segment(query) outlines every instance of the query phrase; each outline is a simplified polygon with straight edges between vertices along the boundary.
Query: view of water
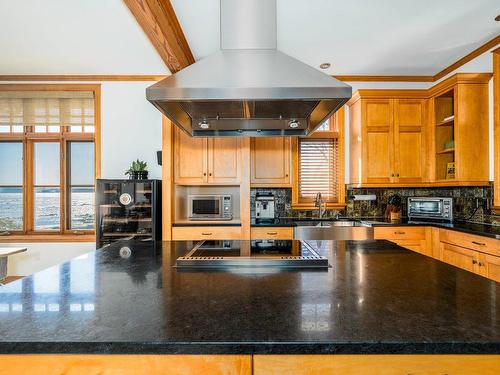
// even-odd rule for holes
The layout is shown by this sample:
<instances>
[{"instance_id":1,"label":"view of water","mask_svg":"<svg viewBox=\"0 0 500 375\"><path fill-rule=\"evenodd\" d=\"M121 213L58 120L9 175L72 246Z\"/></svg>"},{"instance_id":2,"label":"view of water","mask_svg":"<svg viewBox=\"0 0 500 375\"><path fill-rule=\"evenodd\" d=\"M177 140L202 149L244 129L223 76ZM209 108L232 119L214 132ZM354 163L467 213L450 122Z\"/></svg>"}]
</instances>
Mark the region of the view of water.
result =
<instances>
[{"instance_id":1,"label":"view of water","mask_svg":"<svg viewBox=\"0 0 500 375\"><path fill-rule=\"evenodd\" d=\"M35 226L37 230L60 229L60 194L53 191L37 191L35 201ZM71 229L93 229L94 225L94 192L89 189L81 189L75 188L71 195ZM23 224L23 196L22 192L6 192L5 189L0 190L0 231L7 230L22 230Z\"/></svg>"}]
</instances>

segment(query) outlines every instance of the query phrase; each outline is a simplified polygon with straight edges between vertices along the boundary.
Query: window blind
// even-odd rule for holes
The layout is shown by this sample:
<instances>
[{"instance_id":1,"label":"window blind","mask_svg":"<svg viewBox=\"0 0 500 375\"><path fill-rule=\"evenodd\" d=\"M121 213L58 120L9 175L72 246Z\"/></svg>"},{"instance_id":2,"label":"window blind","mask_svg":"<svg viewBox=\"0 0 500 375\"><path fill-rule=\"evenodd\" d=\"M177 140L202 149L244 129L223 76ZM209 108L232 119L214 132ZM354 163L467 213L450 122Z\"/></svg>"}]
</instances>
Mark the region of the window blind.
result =
<instances>
[{"instance_id":1,"label":"window blind","mask_svg":"<svg viewBox=\"0 0 500 375\"><path fill-rule=\"evenodd\" d=\"M334 202L338 200L338 140L333 138L331 139L299 139L299 200L303 202L313 201L318 191L326 201Z\"/></svg>"},{"instance_id":2,"label":"window blind","mask_svg":"<svg viewBox=\"0 0 500 375\"><path fill-rule=\"evenodd\" d=\"M67 126L94 126L94 100L92 92L78 91L59 92L57 91L43 92L37 91L0 91L0 126Z\"/></svg>"}]
</instances>

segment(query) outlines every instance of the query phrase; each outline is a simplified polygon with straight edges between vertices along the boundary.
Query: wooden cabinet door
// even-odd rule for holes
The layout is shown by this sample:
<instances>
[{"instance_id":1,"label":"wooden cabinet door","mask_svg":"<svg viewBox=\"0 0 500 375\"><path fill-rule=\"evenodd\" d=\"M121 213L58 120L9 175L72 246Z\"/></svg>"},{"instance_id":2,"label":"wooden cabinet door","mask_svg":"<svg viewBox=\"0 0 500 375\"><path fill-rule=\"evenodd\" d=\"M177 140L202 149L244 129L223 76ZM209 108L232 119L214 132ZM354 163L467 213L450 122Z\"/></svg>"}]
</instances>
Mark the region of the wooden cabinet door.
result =
<instances>
[{"instance_id":1,"label":"wooden cabinet door","mask_svg":"<svg viewBox=\"0 0 500 375\"><path fill-rule=\"evenodd\" d=\"M208 144L207 138L195 138L188 135L178 128L175 130L175 147L174 152L175 164L174 179L176 184L203 184L208 182L207 154Z\"/></svg>"},{"instance_id":2,"label":"wooden cabinet door","mask_svg":"<svg viewBox=\"0 0 500 375\"><path fill-rule=\"evenodd\" d=\"M251 184L258 186L272 186L276 187L283 186L287 187L291 185L290 169L291 155L291 142L290 137L261 137L261 138L251 138Z\"/></svg>"},{"instance_id":3,"label":"wooden cabinet door","mask_svg":"<svg viewBox=\"0 0 500 375\"><path fill-rule=\"evenodd\" d=\"M440 260L447 263L466 270L472 272L479 273L478 258L478 252L473 250L449 244L444 242L440 242Z\"/></svg>"},{"instance_id":4,"label":"wooden cabinet door","mask_svg":"<svg viewBox=\"0 0 500 375\"><path fill-rule=\"evenodd\" d=\"M210 138L208 141L208 182L211 184L232 184L236 185L240 183L241 156L240 147L240 138L226 137L228 138Z\"/></svg>"},{"instance_id":5,"label":"wooden cabinet door","mask_svg":"<svg viewBox=\"0 0 500 375\"><path fill-rule=\"evenodd\" d=\"M484 276L497 282L500 282L500 257L495 256L486 254L480 254L479 263L480 273Z\"/></svg>"},{"instance_id":6,"label":"wooden cabinet door","mask_svg":"<svg viewBox=\"0 0 500 375\"><path fill-rule=\"evenodd\" d=\"M418 99L396 99L394 103L394 171L396 175L395 181L399 183L409 183L424 182L424 177L425 163L424 158L425 154L424 145L425 134L424 130L425 120L425 104L424 100Z\"/></svg>"},{"instance_id":7,"label":"wooden cabinet door","mask_svg":"<svg viewBox=\"0 0 500 375\"><path fill-rule=\"evenodd\" d=\"M363 183L391 183L394 179L394 174L393 161L394 157L393 146L393 99L367 99L362 102L363 130Z\"/></svg>"}]
</instances>

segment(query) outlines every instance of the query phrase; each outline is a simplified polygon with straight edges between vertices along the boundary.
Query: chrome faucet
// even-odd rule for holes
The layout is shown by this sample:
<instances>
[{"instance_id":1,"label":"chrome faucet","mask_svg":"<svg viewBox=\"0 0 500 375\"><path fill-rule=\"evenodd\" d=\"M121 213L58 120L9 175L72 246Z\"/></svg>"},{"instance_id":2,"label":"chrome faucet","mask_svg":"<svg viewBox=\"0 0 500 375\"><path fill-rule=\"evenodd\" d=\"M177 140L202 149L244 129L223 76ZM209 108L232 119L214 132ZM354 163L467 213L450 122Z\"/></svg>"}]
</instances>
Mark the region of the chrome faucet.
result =
<instances>
[{"instance_id":1,"label":"chrome faucet","mask_svg":"<svg viewBox=\"0 0 500 375\"><path fill-rule=\"evenodd\" d=\"M318 207L318 218L322 218L323 215L325 210L324 209L323 205L321 192L319 192L316 194L315 201L315 207Z\"/></svg>"}]
</instances>

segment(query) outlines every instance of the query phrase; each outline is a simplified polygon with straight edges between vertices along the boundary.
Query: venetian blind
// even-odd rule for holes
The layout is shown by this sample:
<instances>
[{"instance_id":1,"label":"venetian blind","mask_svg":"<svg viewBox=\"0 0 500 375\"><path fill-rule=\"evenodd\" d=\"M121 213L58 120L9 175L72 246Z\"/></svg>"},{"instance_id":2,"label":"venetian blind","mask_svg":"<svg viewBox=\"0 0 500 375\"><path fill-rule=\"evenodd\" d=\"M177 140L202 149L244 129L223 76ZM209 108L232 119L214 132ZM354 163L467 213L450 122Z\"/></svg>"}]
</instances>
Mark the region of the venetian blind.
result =
<instances>
[{"instance_id":1,"label":"venetian blind","mask_svg":"<svg viewBox=\"0 0 500 375\"><path fill-rule=\"evenodd\" d=\"M333 138L329 139L305 139L299 139L299 200L303 202L313 200L319 191L322 195L323 199L327 201L334 202L338 200L338 140Z\"/></svg>"},{"instance_id":2,"label":"venetian blind","mask_svg":"<svg viewBox=\"0 0 500 375\"><path fill-rule=\"evenodd\" d=\"M68 126L94 126L94 98L92 92L80 91L0 91L0 126Z\"/></svg>"}]
</instances>

